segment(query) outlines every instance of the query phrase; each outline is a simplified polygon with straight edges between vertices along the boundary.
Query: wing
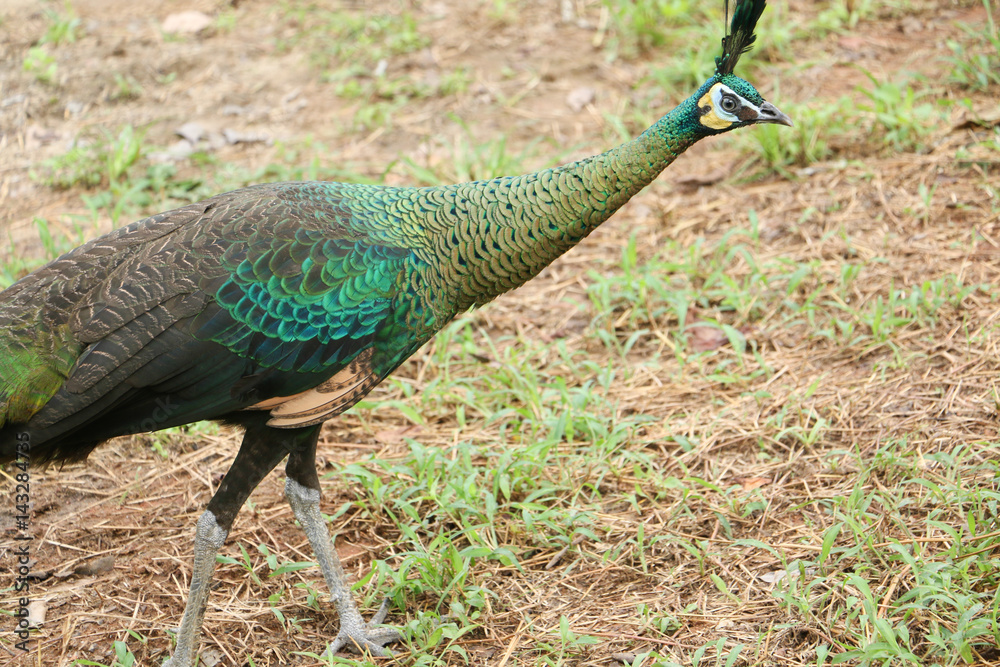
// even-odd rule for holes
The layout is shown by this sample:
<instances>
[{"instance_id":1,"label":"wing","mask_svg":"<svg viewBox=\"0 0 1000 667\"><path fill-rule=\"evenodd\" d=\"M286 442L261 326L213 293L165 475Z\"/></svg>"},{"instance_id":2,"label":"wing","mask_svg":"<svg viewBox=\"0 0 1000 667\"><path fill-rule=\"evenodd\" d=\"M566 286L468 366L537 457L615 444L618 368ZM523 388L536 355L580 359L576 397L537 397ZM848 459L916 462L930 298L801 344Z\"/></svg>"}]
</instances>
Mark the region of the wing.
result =
<instances>
[{"instance_id":1,"label":"wing","mask_svg":"<svg viewBox=\"0 0 1000 667\"><path fill-rule=\"evenodd\" d=\"M22 279L0 294L0 425L25 422L44 405L65 382L83 347L70 330L69 319L116 267L142 252L143 248L171 234L202 215L207 203L200 203L157 215L107 234L72 251Z\"/></svg>"},{"instance_id":2,"label":"wing","mask_svg":"<svg viewBox=\"0 0 1000 667\"><path fill-rule=\"evenodd\" d=\"M291 427L320 422L354 403L436 330L432 322L415 323L414 313L425 312L419 302L420 261L397 237L389 244L376 226L336 205L349 191L324 189L325 201L300 196L295 184L255 187L216 197L197 206L169 231L120 254L105 238L104 247L116 259L89 270L103 277L85 280L85 287L68 291L40 281L17 288L20 294L45 303L34 319L48 320L80 349L70 368L52 363L46 376L66 377L28 420L19 412L12 421L28 421L36 446L45 441L61 442L86 427L87 441L223 416L246 408L271 409L274 425ZM77 457L64 442L49 458ZM67 271L90 266L66 257ZM21 385L13 394L28 395L34 387ZM153 224L153 218L132 225L133 231ZM0 310L8 295L0 295Z\"/></svg>"},{"instance_id":3,"label":"wing","mask_svg":"<svg viewBox=\"0 0 1000 667\"><path fill-rule=\"evenodd\" d=\"M318 423L351 406L412 352L415 336L422 344L435 328L427 321L411 327L423 266L411 248L387 242L372 225L359 232L357 221L349 219L315 225L301 217L269 227L263 234L256 225L245 242L229 244L220 261L228 276L215 290L215 307L204 310L193 322L192 331L197 338L217 342L239 356L253 360L257 369L234 386L233 392L259 409L270 409L272 426L295 427ZM232 231L241 239L247 230L241 226Z\"/></svg>"}]
</instances>

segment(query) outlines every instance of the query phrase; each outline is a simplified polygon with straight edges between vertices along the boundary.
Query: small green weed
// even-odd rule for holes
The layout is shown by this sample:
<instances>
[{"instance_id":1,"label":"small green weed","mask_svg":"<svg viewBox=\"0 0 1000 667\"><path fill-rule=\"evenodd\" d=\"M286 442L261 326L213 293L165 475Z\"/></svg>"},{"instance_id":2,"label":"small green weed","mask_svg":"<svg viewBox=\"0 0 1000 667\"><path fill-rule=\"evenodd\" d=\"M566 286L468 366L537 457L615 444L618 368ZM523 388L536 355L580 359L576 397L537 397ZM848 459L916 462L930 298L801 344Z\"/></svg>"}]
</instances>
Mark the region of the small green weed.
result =
<instances>
[{"instance_id":1,"label":"small green weed","mask_svg":"<svg viewBox=\"0 0 1000 667\"><path fill-rule=\"evenodd\" d=\"M952 55L946 59L950 65L949 80L965 88L976 91L984 91L993 86L1000 84L1000 33L994 20L990 0L982 0L987 14L987 23L981 27L966 25L961 26L969 39L963 41L947 40L947 45Z\"/></svg>"},{"instance_id":2,"label":"small green weed","mask_svg":"<svg viewBox=\"0 0 1000 667\"><path fill-rule=\"evenodd\" d=\"M704 5L690 0L639 0L632 2L616 2L604 0L612 22L612 48L625 57L634 57L651 49L673 44L683 44L690 35L679 27L712 25L715 29L719 18Z\"/></svg>"},{"instance_id":3,"label":"small green weed","mask_svg":"<svg viewBox=\"0 0 1000 667\"><path fill-rule=\"evenodd\" d=\"M142 156L144 131L127 124L115 136L106 131L101 137L88 141L80 141L65 154L51 158L43 162L40 172L33 172L33 177L49 186L64 189L80 186L91 188L102 184L107 185L121 181Z\"/></svg>"},{"instance_id":4,"label":"small green weed","mask_svg":"<svg viewBox=\"0 0 1000 667\"><path fill-rule=\"evenodd\" d=\"M431 186L480 180L524 173L541 153L551 153L552 144L540 138L530 142L518 152L510 151L505 135L500 135L485 141L478 140L465 122L456 116L450 116L462 131L447 148L447 158L421 165L411 158L403 158L402 167L415 184ZM546 166L559 163L564 152L560 151L547 160Z\"/></svg>"},{"instance_id":5,"label":"small green weed","mask_svg":"<svg viewBox=\"0 0 1000 667\"><path fill-rule=\"evenodd\" d=\"M73 12L67 2L65 11L62 15L54 9L46 8L44 12L48 25L46 31L33 47L29 49L22 63L22 69L43 84L53 86L58 85L58 62L50 48L77 41L80 20Z\"/></svg>"},{"instance_id":6,"label":"small green weed","mask_svg":"<svg viewBox=\"0 0 1000 667\"><path fill-rule=\"evenodd\" d=\"M217 422L201 421L179 426L171 427L147 434L144 438L152 449L164 459L169 459L171 455L169 445L178 438L188 437L195 438L219 434L219 426Z\"/></svg>"},{"instance_id":7,"label":"small green weed","mask_svg":"<svg viewBox=\"0 0 1000 667\"><path fill-rule=\"evenodd\" d=\"M216 555L216 562L220 564L236 565L243 568L247 573L255 585L259 587L263 584L256 571L256 567L251 560L249 553L243 544L239 542L238 546L241 553L241 558L239 559L219 554Z\"/></svg>"},{"instance_id":8,"label":"small green weed","mask_svg":"<svg viewBox=\"0 0 1000 667\"><path fill-rule=\"evenodd\" d=\"M36 216L33 220L36 227L44 252L44 261L51 261L85 242L96 230L85 226L78 221L75 227L75 234L53 234L48 220Z\"/></svg>"},{"instance_id":9,"label":"small green weed","mask_svg":"<svg viewBox=\"0 0 1000 667\"><path fill-rule=\"evenodd\" d=\"M539 641L537 647L540 653L537 664L555 667L567 664L567 660L584 658L585 656L581 649L601 642L597 638L586 635L579 635L572 630L569 625L569 619L564 615L560 615L557 631L555 642Z\"/></svg>"},{"instance_id":10,"label":"small green weed","mask_svg":"<svg viewBox=\"0 0 1000 667\"><path fill-rule=\"evenodd\" d=\"M231 32L235 29L237 21L237 12L233 4L233 8L225 9L218 12L215 17L214 22L214 27L220 32L226 33Z\"/></svg>"},{"instance_id":11,"label":"small green weed","mask_svg":"<svg viewBox=\"0 0 1000 667\"><path fill-rule=\"evenodd\" d=\"M488 10L488 15L494 20L500 23L507 25L515 24L519 19L518 4L518 0L490 0L490 6Z\"/></svg>"},{"instance_id":12,"label":"small green weed","mask_svg":"<svg viewBox=\"0 0 1000 667\"><path fill-rule=\"evenodd\" d=\"M677 32L688 36L673 46L674 55L651 69L649 77L658 87L677 97L688 94L694 89L702 84L710 73L705 66L706 62L710 63L717 54L718 48L717 41L713 40L708 25L697 28L693 27Z\"/></svg>"},{"instance_id":13,"label":"small green weed","mask_svg":"<svg viewBox=\"0 0 1000 667\"><path fill-rule=\"evenodd\" d=\"M794 118L795 125L791 128L768 125L757 127L754 132L737 136L736 141L758 156L759 160L767 169L784 174L787 168L793 166L804 166L827 159L833 155L836 142L843 140L850 131L848 123L854 112L854 104L847 96L841 96L835 105L827 101L818 105L794 104L782 103L777 106Z\"/></svg>"},{"instance_id":14,"label":"small green weed","mask_svg":"<svg viewBox=\"0 0 1000 667\"><path fill-rule=\"evenodd\" d=\"M125 642L121 641L114 641L112 646L115 656L114 661L109 665L88 660L80 660L74 661L74 665L90 667L134 667L136 664L136 658ZM135 639L142 636L130 630L129 632ZM145 638L143 637L141 642L145 644Z\"/></svg>"},{"instance_id":15,"label":"small green weed","mask_svg":"<svg viewBox=\"0 0 1000 667\"><path fill-rule=\"evenodd\" d=\"M32 221L37 231L43 252L38 256L32 255L28 256L11 241L7 261L0 266L0 289L5 289L25 274L66 253L89 240L99 235L101 230L96 217L78 216L72 219L72 230L55 231L51 222L46 218L34 217Z\"/></svg>"},{"instance_id":16,"label":"small green weed","mask_svg":"<svg viewBox=\"0 0 1000 667\"><path fill-rule=\"evenodd\" d=\"M72 43L77 40L81 22L72 9L69 2L65 2L65 10L62 14L51 8L44 9L44 14L49 25L45 33L39 41L39 44L51 44L55 46L68 43Z\"/></svg>"},{"instance_id":17,"label":"small green weed","mask_svg":"<svg viewBox=\"0 0 1000 667\"><path fill-rule=\"evenodd\" d=\"M114 72L114 86L108 97L113 101L121 101L137 99L141 96L143 91L142 87L132 75L124 75L118 72Z\"/></svg>"},{"instance_id":18,"label":"small green weed","mask_svg":"<svg viewBox=\"0 0 1000 667\"><path fill-rule=\"evenodd\" d=\"M438 85L437 94L443 96L447 96L461 94L468 90L472 79L472 75L468 67L459 67L445 73L442 77Z\"/></svg>"},{"instance_id":19,"label":"small green weed","mask_svg":"<svg viewBox=\"0 0 1000 667\"><path fill-rule=\"evenodd\" d=\"M986 486L970 485L971 478L995 479L998 472L990 444L977 451L961 446L922 458L903 440L885 442L870 456L856 455L860 474L846 495L814 501L832 519L816 559L789 563L773 595L795 612L838 628L834 662L913 665L974 663L980 652L995 647L997 597L996 584L997 559L992 556L1000 538L994 527L1000 495ZM913 578L910 584L896 596L887 596L888 572ZM917 518L929 533L942 536L926 539L923 532L914 536L905 529ZM918 634L911 631L915 621L924 627ZM934 470L951 471L943 477Z\"/></svg>"},{"instance_id":20,"label":"small green weed","mask_svg":"<svg viewBox=\"0 0 1000 667\"><path fill-rule=\"evenodd\" d=\"M58 66L54 55L51 54L46 47L41 45L30 48L22 64L22 68L25 72L31 74L38 82L48 85L56 85L58 76Z\"/></svg>"},{"instance_id":21,"label":"small green weed","mask_svg":"<svg viewBox=\"0 0 1000 667\"><path fill-rule=\"evenodd\" d=\"M430 40L420 33L416 19L409 13L373 13L286 6L283 12L285 21L308 26L291 39L278 44L279 49L307 50L314 67L322 73L322 80L333 83L338 96L363 102L356 112L355 124L360 130L391 125L392 114L414 97L425 97L443 91L402 72L394 71L394 59L425 47ZM442 78L440 85L456 90L461 86L454 78Z\"/></svg>"},{"instance_id":22,"label":"small green weed","mask_svg":"<svg viewBox=\"0 0 1000 667\"><path fill-rule=\"evenodd\" d=\"M858 105L858 109L870 113L871 133L875 139L897 151L915 151L923 148L923 140L932 133L943 117L942 110L929 102L919 101L931 95L931 91L925 90L918 91L907 82L879 81L870 72L865 72L871 83L871 87L862 87L857 90L868 99L868 103Z\"/></svg>"},{"instance_id":23,"label":"small green weed","mask_svg":"<svg viewBox=\"0 0 1000 667\"><path fill-rule=\"evenodd\" d=\"M715 248L699 242L684 248L668 239L654 257L640 262L637 239L633 236L623 251L620 263L620 273L594 270L588 273L588 294L595 313L593 328L598 333L612 324L616 328L654 327L670 330L675 350L679 353L687 348L685 330L690 310L701 309L714 311L718 319L727 318L723 329L736 321L755 321L762 312L761 305L773 289L768 279L754 266L750 274L736 277L731 272L733 262L751 262L751 246L745 242L755 243L756 233L733 229Z\"/></svg>"},{"instance_id":24,"label":"small green weed","mask_svg":"<svg viewBox=\"0 0 1000 667\"><path fill-rule=\"evenodd\" d=\"M876 15L877 10L884 0L838 0L830 3L828 7L819 14L813 23L813 28L824 32L854 29L860 21L873 19Z\"/></svg>"},{"instance_id":25,"label":"small green weed","mask_svg":"<svg viewBox=\"0 0 1000 667\"><path fill-rule=\"evenodd\" d=\"M29 172L32 178L48 186L61 189L83 187L89 191L79 195L90 212L91 220L95 225L103 214L109 216L115 226L123 215L132 215L174 197L184 199L184 193L193 188L190 182L172 180L176 170L172 165L149 165L144 175L137 171L144 153L144 131L127 124L116 135L106 131L96 138L82 139L67 153L42 161L40 169Z\"/></svg>"}]
</instances>

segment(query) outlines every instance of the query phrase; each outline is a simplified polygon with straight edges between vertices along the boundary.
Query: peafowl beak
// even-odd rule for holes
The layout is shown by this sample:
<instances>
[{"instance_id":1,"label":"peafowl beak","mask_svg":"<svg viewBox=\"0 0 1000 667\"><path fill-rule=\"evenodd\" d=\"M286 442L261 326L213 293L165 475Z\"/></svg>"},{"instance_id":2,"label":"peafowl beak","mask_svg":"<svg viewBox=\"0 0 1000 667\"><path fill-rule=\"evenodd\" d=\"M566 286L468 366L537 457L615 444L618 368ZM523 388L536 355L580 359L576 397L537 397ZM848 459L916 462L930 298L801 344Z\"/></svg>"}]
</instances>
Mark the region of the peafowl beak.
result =
<instances>
[{"instance_id":1,"label":"peafowl beak","mask_svg":"<svg viewBox=\"0 0 1000 667\"><path fill-rule=\"evenodd\" d=\"M759 114L754 123L769 123L780 124L788 126L793 126L791 119L769 102L764 102L759 109Z\"/></svg>"}]
</instances>

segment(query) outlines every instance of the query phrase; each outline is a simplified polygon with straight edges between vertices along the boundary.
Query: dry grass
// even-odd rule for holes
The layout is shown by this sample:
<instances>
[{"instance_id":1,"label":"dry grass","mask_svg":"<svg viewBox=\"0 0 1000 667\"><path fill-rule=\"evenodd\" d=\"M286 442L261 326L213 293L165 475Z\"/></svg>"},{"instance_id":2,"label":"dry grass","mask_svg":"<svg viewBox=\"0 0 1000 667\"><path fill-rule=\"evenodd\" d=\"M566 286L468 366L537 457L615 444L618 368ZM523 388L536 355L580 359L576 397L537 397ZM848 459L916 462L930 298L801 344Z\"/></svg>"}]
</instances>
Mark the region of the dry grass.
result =
<instances>
[{"instance_id":1,"label":"dry grass","mask_svg":"<svg viewBox=\"0 0 1000 667\"><path fill-rule=\"evenodd\" d=\"M1000 223L995 120L969 124L953 105L913 151L893 151L859 118L849 119L827 162L783 166L789 179L761 172L750 142L704 141L602 229L528 285L453 326L352 413L327 425L321 455L325 502L342 558L369 610L388 594L397 605L389 618L413 634L399 659L404 664L606 665L637 656L640 664L817 665L839 654L849 664L1000 664L997 636L997 507ZM401 156L438 169L468 135L445 112L467 119L472 137L508 136L511 156L540 134L583 153L615 136L608 114L630 125L667 105L644 76L669 50L608 63L592 29L558 23L559 3L392 4L392 12L410 11L431 45L398 65L416 77L470 68L468 88L414 99L375 129L350 126L369 100L347 101L318 79L309 41L291 42L316 16L287 20L281 10L256 4L193 6L235 16L235 29L216 27L201 37L167 42L132 4L76 2L90 35L57 51L65 80L54 88L19 68L46 21L29 3L14 3L3 18L0 105L0 217L18 249L39 249L31 217L44 216L55 232L74 228L65 212L86 212L75 189L58 192L27 175L92 126L149 125L145 141L163 147L186 119L269 132L299 152L292 158L274 146L238 144L218 149L212 169L182 161L175 178L202 178L209 190L226 165L350 164L372 176ZM68 665L81 658L112 665L114 641L126 641L141 665L163 661L186 598L193 526L237 450L238 434L200 429L164 437L120 440L96 450L87 465L32 473L34 593L47 612L29 655L18 654L8 633L0 637L0 655L17 665ZM275 563L308 561L312 555L282 496L280 475L271 475L241 513L224 554L240 560L243 545L259 581L238 564L221 564L206 618L202 664L311 665L338 627L320 580L316 567L268 578ZM885 79L902 70L922 71L935 99L967 98L987 118L997 90L967 91L946 80L943 38L961 36L957 23L984 21L983 5L927 3L876 8L852 29L790 43L791 62L809 62L806 75L768 50L753 77L768 96L770 81L780 79L783 98L822 108L864 83L855 64ZM145 91L135 100L102 97L112 70L132 75ZM580 85L596 88L595 102L576 113L563 100ZM609 31L599 2L577 1L580 16ZM16 609L9 575L0 572L0 611ZM783 8L793 25L811 25L819 9ZM225 103L261 107L229 122L217 110ZM703 187L682 183L691 173L715 182L719 171L744 176ZM542 143L522 161L533 167L554 149ZM92 100L83 115L64 114L66 101ZM397 163L385 178L397 183L414 175ZM190 6L164 2L154 18ZM77 568L110 555L114 567Z\"/></svg>"}]
</instances>

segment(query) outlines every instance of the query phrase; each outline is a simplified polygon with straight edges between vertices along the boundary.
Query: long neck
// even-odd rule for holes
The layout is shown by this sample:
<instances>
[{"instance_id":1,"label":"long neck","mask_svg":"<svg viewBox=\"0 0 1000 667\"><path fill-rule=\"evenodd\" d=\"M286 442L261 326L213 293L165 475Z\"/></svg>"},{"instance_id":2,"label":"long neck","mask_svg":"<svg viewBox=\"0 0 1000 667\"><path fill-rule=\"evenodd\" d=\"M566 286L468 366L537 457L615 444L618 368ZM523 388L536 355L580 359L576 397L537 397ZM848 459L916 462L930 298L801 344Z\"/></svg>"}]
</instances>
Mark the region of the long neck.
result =
<instances>
[{"instance_id":1,"label":"long neck","mask_svg":"<svg viewBox=\"0 0 1000 667\"><path fill-rule=\"evenodd\" d=\"M691 118L698 94L671 111L637 138L604 153L567 165L526 175L424 190L437 212L430 230L436 239L435 249L444 284L453 287L452 300L458 311L484 303L524 283L598 227L701 137L682 121Z\"/></svg>"}]
</instances>

